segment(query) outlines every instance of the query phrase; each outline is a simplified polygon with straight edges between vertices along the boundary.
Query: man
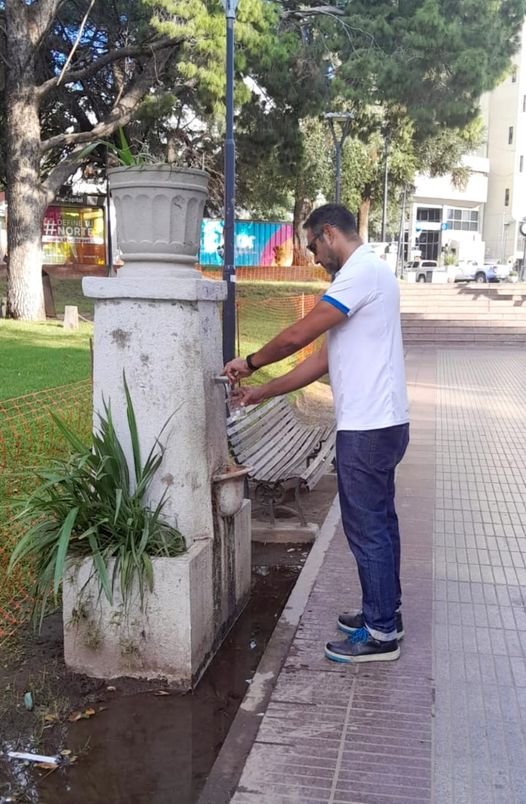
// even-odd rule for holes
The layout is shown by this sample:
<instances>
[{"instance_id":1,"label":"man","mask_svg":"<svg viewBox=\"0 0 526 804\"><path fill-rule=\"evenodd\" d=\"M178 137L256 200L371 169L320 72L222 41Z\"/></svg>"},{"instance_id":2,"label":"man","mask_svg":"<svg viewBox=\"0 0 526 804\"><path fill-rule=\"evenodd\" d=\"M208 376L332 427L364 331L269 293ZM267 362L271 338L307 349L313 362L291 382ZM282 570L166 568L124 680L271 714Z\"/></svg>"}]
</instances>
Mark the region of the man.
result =
<instances>
[{"instance_id":1,"label":"man","mask_svg":"<svg viewBox=\"0 0 526 804\"><path fill-rule=\"evenodd\" d=\"M324 296L309 314L283 331L254 354L230 361L224 369L232 383L294 353L327 332L328 336L321 349L288 373L263 385L240 389L241 403L247 405L306 386L329 372L333 393L337 425L336 455L339 493L344 531L357 563L362 591L362 611L353 614L345 613L338 617L338 627L347 634L346 640L326 643L326 658L340 662L392 661L400 655L398 641L403 635L400 579L400 538L394 499L395 468L404 455L409 439L408 410L400 319L398 283L386 262L376 257L371 247L363 244L358 235L354 216L343 206L329 204L316 209L305 223L309 249L332 277L332 282Z\"/></svg>"}]
</instances>

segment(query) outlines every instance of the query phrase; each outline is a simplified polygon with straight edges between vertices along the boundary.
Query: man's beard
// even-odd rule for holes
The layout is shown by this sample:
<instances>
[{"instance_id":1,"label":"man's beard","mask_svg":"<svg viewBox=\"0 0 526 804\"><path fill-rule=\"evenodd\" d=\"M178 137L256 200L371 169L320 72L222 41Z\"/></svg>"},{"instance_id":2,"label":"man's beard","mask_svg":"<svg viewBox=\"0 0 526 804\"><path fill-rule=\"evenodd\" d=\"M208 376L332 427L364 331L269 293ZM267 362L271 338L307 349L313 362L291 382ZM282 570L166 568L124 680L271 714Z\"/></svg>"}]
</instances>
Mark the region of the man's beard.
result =
<instances>
[{"instance_id":1,"label":"man's beard","mask_svg":"<svg viewBox=\"0 0 526 804\"><path fill-rule=\"evenodd\" d=\"M341 268L342 264L340 260L334 255L330 254L327 258L323 265L324 268L331 277L334 278Z\"/></svg>"}]
</instances>

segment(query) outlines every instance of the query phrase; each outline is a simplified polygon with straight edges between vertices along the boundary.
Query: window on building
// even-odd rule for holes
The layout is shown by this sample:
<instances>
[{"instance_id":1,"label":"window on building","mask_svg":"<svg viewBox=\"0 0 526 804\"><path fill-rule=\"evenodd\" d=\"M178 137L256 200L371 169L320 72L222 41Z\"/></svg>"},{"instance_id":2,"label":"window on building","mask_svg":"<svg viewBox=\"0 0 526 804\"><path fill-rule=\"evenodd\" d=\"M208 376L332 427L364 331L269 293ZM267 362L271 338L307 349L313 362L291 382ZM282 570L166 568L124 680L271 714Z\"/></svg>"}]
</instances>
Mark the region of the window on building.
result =
<instances>
[{"instance_id":1,"label":"window on building","mask_svg":"<svg viewBox=\"0 0 526 804\"><path fill-rule=\"evenodd\" d=\"M441 222L441 208L433 208L417 207L417 221L432 222Z\"/></svg>"},{"instance_id":2,"label":"window on building","mask_svg":"<svg viewBox=\"0 0 526 804\"><path fill-rule=\"evenodd\" d=\"M448 229L451 229L459 231L479 231L479 211L475 209L449 208L448 211Z\"/></svg>"},{"instance_id":3,"label":"window on building","mask_svg":"<svg viewBox=\"0 0 526 804\"><path fill-rule=\"evenodd\" d=\"M523 112L526 112L526 94L524 95L523 96L523 101L522 108Z\"/></svg>"},{"instance_id":4,"label":"window on building","mask_svg":"<svg viewBox=\"0 0 526 804\"><path fill-rule=\"evenodd\" d=\"M517 79L517 67L514 67L511 74L511 79L512 83L516 83Z\"/></svg>"},{"instance_id":5,"label":"window on building","mask_svg":"<svg viewBox=\"0 0 526 804\"><path fill-rule=\"evenodd\" d=\"M508 132L508 144L512 144L513 142L514 129L513 126L510 126Z\"/></svg>"},{"instance_id":6,"label":"window on building","mask_svg":"<svg viewBox=\"0 0 526 804\"><path fill-rule=\"evenodd\" d=\"M422 231L417 240L417 245L421 252L422 258L424 260L437 260L439 252L440 231L427 231Z\"/></svg>"},{"instance_id":7,"label":"window on building","mask_svg":"<svg viewBox=\"0 0 526 804\"><path fill-rule=\"evenodd\" d=\"M509 188L506 188L505 193L504 205L507 207L509 206L510 200L510 192Z\"/></svg>"},{"instance_id":8,"label":"window on building","mask_svg":"<svg viewBox=\"0 0 526 804\"><path fill-rule=\"evenodd\" d=\"M525 156L521 155L519 161L519 172L523 173L524 161L524 157Z\"/></svg>"}]
</instances>

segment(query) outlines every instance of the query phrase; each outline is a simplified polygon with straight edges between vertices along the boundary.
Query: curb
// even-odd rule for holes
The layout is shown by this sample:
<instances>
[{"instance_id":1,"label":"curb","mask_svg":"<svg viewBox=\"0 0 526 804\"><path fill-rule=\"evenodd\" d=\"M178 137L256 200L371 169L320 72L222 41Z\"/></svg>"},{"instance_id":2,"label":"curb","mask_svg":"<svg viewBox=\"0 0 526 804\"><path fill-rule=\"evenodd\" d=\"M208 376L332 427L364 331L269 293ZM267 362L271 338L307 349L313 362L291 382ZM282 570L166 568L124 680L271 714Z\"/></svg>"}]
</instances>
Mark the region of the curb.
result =
<instances>
[{"instance_id":1,"label":"curb","mask_svg":"<svg viewBox=\"0 0 526 804\"><path fill-rule=\"evenodd\" d=\"M227 737L211 770L197 804L229 804L239 781L247 758L254 742L277 679L291 646L314 584L340 521L339 499L336 495L309 555L278 621L243 700L229 730Z\"/></svg>"}]
</instances>

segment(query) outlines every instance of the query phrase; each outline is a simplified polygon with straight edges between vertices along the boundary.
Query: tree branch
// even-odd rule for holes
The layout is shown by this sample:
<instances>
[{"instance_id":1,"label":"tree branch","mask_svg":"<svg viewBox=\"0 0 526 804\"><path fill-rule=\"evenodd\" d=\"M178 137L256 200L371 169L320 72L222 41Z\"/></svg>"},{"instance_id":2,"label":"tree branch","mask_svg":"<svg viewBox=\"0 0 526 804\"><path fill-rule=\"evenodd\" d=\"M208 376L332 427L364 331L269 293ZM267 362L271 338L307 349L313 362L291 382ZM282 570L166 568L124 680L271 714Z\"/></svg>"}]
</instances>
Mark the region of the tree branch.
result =
<instances>
[{"instance_id":1,"label":"tree branch","mask_svg":"<svg viewBox=\"0 0 526 804\"><path fill-rule=\"evenodd\" d=\"M301 18L323 14L327 14L333 16L345 16L346 12L342 9L335 6L312 6L314 7L303 8L286 11L281 15L283 19L292 18Z\"/></svg>"},{"instance_id":2,"label":"tree branch","mask_svg":"<svg viewBox=\"0 0 526 804\"><path fill-rule=\"evenodd\" d=\"M82 155L85 150L84 144L109 137L121 126L126 125L133 117L137 106L143 98L151 85L153 75L160 69L164 68L164 63L156 65L149 65L148 69L144 71L129 90L120 99L107 116L89 131L58 135L42 143L41 150L44 154L54 148L61 148L74 145L74 150L59 164L51 171L43 185L49 199L53 198L57 191L82 162ZM191 85L191 81L180 87L181 91ZM170 54L166 54L164 62L168 60Z\"/></svg>"},{"instance_id":3,"label":"tree branch","mask_svg":"<svg viewBox=\"0 0 526 804\"><path fill-rule=\"evenodd\" d=\"M29 24L29 29L32 34L31 41L36 47L44 36L49 28L61 7L65 2L65 0L39 0L39 2L34 3L27 7L27 11Z\"/></svg>"},{"instance_id":4,"label":"tree branch","mask_svg":"<svg viewBox=\"0 0 526 804\"><path fill-rule=\"evenodd\" d=\"M58 78L57 83L57 87L60 83L64 75L70 64L81 38L90 13L93 7L95 0L90 0L90 4L82 21L75 41L64 65Z\"/></svg>"},{"instance_id":5,"label":"tree branch","mask_svg":"<svg viewBox=\"0 0 526 804\"><path fill-rule=\"evenodd\" d=\"M177 39L163 38L144 45L131 46L113 49L99 58L83 69L75 70L65 74L64 83L74 83L85 79L95 74L105 66L114 62L130 57L143 55L180 44L181 40ZM57 86L61 77L56 76L40 85L37 90L37 97L41 99Z\"/></svg>"}]
</instances>

